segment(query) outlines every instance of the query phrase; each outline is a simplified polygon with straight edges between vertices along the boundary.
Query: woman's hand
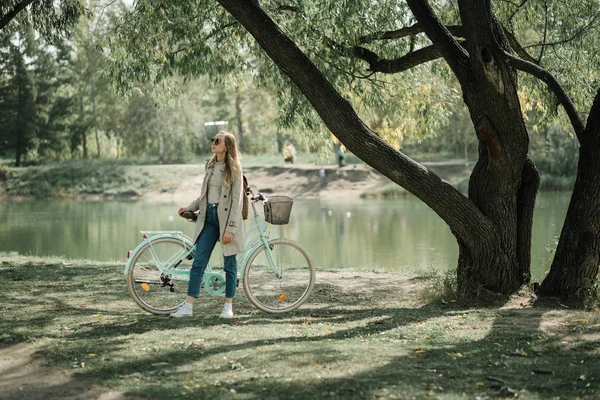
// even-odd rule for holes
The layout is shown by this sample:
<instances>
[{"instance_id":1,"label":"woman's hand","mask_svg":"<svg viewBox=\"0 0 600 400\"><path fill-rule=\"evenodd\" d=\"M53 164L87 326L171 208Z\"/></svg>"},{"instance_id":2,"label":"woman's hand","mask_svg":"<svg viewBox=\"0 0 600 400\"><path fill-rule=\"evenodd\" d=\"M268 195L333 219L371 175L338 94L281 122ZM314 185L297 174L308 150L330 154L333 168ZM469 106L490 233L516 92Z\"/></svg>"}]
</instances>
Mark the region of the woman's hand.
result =
<instances>
[{"instance_id":1,"label":"woman's hand","mask_svg":"<svg viewBox=\"0 0 600 400\"><path fill-rule=\"evenodd\" d=\"M181 207L180 209L179 207L178 214L181 218L183 212L186 211L186 207Z\"/></svg>"},{"instance_id":2,"label":"woman's hand","mask_svg":"<svg viewBox=\"0 0 600 400\"><path fill-rule=\"evenodd\" d=\"M233 239L233 233L229 232L225 232L223 236L223 242L221 242L225 245L231 243Z\"/></svg>"}]
</instances>

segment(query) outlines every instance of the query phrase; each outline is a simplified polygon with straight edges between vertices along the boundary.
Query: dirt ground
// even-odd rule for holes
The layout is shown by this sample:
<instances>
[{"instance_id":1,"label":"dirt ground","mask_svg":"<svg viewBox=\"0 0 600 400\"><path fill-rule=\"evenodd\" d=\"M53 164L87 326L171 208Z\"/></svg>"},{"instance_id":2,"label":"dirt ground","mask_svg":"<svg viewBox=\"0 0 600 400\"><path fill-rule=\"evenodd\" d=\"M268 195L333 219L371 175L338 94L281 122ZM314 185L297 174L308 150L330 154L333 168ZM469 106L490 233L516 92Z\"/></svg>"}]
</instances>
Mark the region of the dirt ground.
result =
<instances>
[{"instance_id":1,"label":"dirt ground","mask_svg":"<svg viewBox=\"0 0 600 400\"><path fill-rule=\"evenodd\" d=\"M368 190L388 185L391 181L366 165L348 165L341 168L334 166L319 167L311 164L293 164L293 165L258 167L250 167L243 169L251 188L265 193L282 194L297 198L308 198L357 197ZM166 192L155 191L144 194L141 199L147 201L187 203L199 195L204 174L197 165L186 165L190 170L189 178L182 181L177 190ZM321 167L325 174L325 184L321 183L320 173Z\"/></svg>"},{"instance_id":2,"label":"dirt ground","mask_svg":"<svg viewBox=\"0 0 600 400\"><path fill-rule=\"evenodd\" d=\"M33 400L50 399L79 400L87 399L110 400L117 400L126 398L121 393L110 388L95 386L92 379L74 378L70 372L62 369L54 368L44 365L42 360L36 359L32 343L24 342L15 344L0 344L0 395L0 399L6 400L21 399Z\"/></svg>"}]
</instances>

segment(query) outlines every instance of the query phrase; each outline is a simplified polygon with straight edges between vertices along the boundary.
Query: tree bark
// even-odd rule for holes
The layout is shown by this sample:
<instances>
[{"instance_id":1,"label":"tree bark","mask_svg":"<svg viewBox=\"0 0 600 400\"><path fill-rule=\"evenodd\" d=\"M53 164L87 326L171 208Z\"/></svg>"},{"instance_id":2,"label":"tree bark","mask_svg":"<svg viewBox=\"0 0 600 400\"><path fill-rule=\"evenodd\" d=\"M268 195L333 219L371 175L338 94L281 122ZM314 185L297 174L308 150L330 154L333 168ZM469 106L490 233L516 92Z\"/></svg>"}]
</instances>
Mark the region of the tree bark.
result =
<instances>
[{"instance_id":1,"label":"tree bark","mask_svg":"<svg viewBox=\"0 0 600 400\"><path fill-rule=\"evenodd\" d=\"M600 262L600 172L600 127L600 90L598 90L589 115L585 130L580 140L580 145L577 176L571 199L556 251L550 271L540 287L539 292L540 296L560 297L564 300L584 304L591 294L597 281Z\"/></svg>"},{"instance_id":2,"label":"tree bark","mask_svg":"<svg viewBox=\"0 0 600 400\"><path fill-rule=\"evenodd\" d=\"M459 81L479 142L479 158L469 181L469 198L494 226L493 243L489 238L479 243L475 253L459 239L459 258L457 272L459 290L463 293L477 293L483 289L499 293L512 293L529 279L532 219L538 176L533 162L527 159L528 135L523 119L517 94L516 73L504 63L505 52L510 49L502 28L491 12L489 1L469 0L458 0L466 41L459 43L437 18L425 0L408 0L408 4L430 40L437 46Z\"/></svg>"},{"instance_id":3,"label":"tree bark","mask_svg":"<svg viewBox=\"0 0 600 400\"><path fill-rule=\"evenodd\" d=\"M531 246L534 208L540 182L540 175L532 159L527 157L523 171L522 182L517 194L517 225L518 229L517 236L517 245L518 277L522 285L529 284L531 277Z\"/></svg>"}]
</instances>

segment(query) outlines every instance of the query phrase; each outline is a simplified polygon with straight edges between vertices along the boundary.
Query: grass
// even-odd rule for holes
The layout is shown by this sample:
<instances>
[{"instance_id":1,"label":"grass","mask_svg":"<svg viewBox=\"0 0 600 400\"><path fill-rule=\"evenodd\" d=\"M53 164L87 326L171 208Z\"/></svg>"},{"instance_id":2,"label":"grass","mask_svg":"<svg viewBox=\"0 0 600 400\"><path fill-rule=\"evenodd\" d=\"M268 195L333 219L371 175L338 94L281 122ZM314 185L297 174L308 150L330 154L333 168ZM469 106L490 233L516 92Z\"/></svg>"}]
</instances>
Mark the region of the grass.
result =
<instances>
[{"instance_id":1,"label":"grass","mask_svg":"<svg viewBox=\"0 0 600 400\"><path fill-rule=\"evenodd\" d=\"M314 399L319 398L475 399L502 398L536 399L596 399L600 397L600 317L597 313L531 306L528 298L513 299L502 308L475 308L420 295L435 277L408 277L398 273L356 272L318 272L316 287L307 304L293 314L271 315L258 311L247 302L241 288L234 308L238 317L231 322L217 319L223 298L202 296L196 308L197 317L177 320L146 314L128 298L121 264L0 254L0 278L5 286L0 299L0 349L8 350L21 341L31 342L37 358L47 368L72 372L76 381L113 389L137 398L169 399L208 398ZM54 387L46 385L43 392L52 398Z\"/></svg>"}]
</instances>

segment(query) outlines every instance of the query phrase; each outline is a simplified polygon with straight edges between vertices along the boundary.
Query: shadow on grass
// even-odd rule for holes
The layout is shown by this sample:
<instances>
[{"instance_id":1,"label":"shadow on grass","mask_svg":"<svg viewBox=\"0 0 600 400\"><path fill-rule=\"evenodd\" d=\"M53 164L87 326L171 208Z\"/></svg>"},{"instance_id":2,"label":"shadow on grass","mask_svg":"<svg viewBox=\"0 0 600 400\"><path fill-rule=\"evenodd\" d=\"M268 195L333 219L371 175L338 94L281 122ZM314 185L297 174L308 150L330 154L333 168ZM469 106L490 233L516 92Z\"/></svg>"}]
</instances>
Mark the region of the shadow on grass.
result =
<instances>
[{"instance_id":1,"label":"shadow on grass","mask_svg":"<svg viewBox=\"0 0 600 400\"><path fill-rule=\"evenodd\" d=\"M598 368L600 357L595 350L600 344L600 340L564 344L560 336L552 337L540 333L539 323L547 310L528 310L523 312L499 311L493 329L481 340L457 339L454 345L442 344L396 356L386 363L366 372L352 373L343 378L309 379L310 382L287 382L282 379L255 379L234 388L237 392L267 398L373 398L392 393L406 393L406 398L439 395L463 396L467 398L510 397L532 395L536 398L564 398L597 399L600 394ZM84 375L108 378L138 373L147 376L162 375L167 364L169 371L212 356L276 345L286 346L295 350L285 352L285 356L310 355L319 363L347 361L346 355L331 348L320 348L321 344L331 341L340 341L356 338L369 338L396 328L439 317L446 313L439 305L431 304L417 309L389 309L379 312L368 309L338 310L332 320L347 319L357 321L368 318L383 317L375 322L325 335L253 340L219 346L209 346L198 351L190 347L177 349L166 348L145 358L112 363ZM136 393L151 397L160 396L165 390L150 385ZM204 387L185 394L201 397L215 396L214 388ZM320 310L308 309L301 314L312 315L325 322L330 316L320 314ZM215 326L223 323L207 317L201 323ZM116 341L105 345L125 345L124 341ZM180 386L178 381L171 384L174 391ZM103 332L110 335L115 333L111 328ZM191 326L186 322L177 325L181 327ZM174 398L180 398L179 394L173 394ZM272 322L279 323L279 317ZM368 350L363 356L369 357Z\"/></svg>"},{"instance_id":2,"label":"shadow on grass","mask_svg":"<svg viewBox=\"0 0 600 400\"><path fill-rule=\"evenodd\" d=\"M15 281L15 297L2 295L2 311L9 311L11 317L0 319L3 341L47 339L62 341L62 345L42 345L37 354L54 365L63 366L84 355L95 352L105 354L104 361L91 369L77 369L77 375L86 378L97 377L105 384L124 379L142 381L131 392L149 398L224 398L232 395L230 391L256 398L373 398L391 395L401 398L427 398L435 396L454 398L520 397L525 398L599 399L600 328L578 330L577 325L543 326L544 315L553 310L540 307L513 310L464 308L460 306L432 303L417 307L386 307L375 305L366 297L357 297L333 285L319 283L308 304L292 314L271 315L258 312L242 299L235 303L239 317L232 322L224 322L213 315L177 320L145 314L127 301L124 283L110 277L106 288L99 283L85 288L86 299L79 293L56 293L28 297L27 279ZM256 366L248 359L249 370L255 370L276 362L280 356L325 364L355 363L357 354L362 351L365 358L371 357L368 346L360 347L362 341L377 343L382 337L394 337L394 341L384 342L389 350L383 362L374 362L371 369L360 368L360 372L335 371L332 375L321 378L314 376L289 381L283 376L261 376L228 385L226 392L222 383L204 384L181 391L183 376L177 370L207 359L228 359L230 353L266 349ZM275 330L279 337L246 340L240 336L225 344L166 343L152 346L134 355L117 356L131 345L132 338L138 338L138 345L144 342L143 336L161 334L160 339L201 326L204 331L224 332L233 327L237 333L257 329ZM417 340L409 329L427 323L438 325L440 339ZM481 335L464 333L477 325L477 318L488 318L493 315L493 325ZM283 338L279 326L301 329L319 324L336 327L328 332L308 329L303 333L285 331ZM437 320L465 317L473 318L466 326L458 328ZM203 296L200 301L206 310L218 308L222 299ZM77 268L77 276L87 280L93 273L93 268ZM47 278L62 276L62 267L50 266ZM107 304L120 301L129 306L107 311ZM32 314L20 307L23 298L30 299ZM12 267L9 277L22 276L19 267ZM209 369L203 372L207 380L219 373ZM109 320L102 322L89 320L94 314ZM56 326L56 318L64 319L63 326ZM63 288L58 281L55 290Z\"/></svg>"}]
</instances>

